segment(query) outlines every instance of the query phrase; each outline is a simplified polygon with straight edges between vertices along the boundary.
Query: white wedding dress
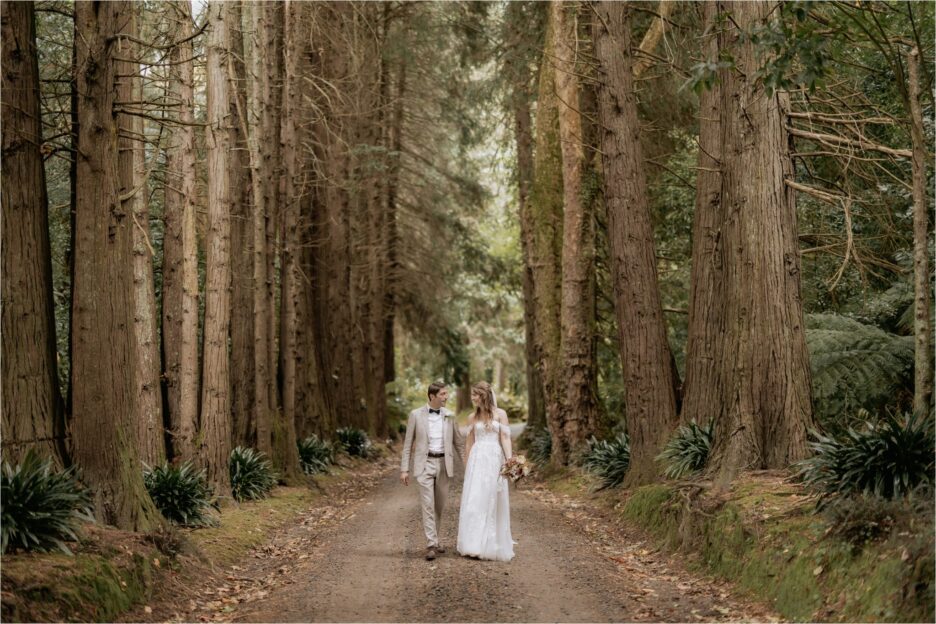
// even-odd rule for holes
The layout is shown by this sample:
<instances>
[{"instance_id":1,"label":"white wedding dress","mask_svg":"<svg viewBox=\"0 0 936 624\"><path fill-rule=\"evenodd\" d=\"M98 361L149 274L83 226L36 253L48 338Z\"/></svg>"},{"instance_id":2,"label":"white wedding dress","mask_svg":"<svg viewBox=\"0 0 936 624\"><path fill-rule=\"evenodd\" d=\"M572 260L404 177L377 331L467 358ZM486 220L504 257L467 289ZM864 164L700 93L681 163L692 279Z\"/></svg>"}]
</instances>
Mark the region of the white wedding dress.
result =
<instances>
[{"instance_id":1,"label":"white wedding dress","mask_svg":"<svg viewBox=\"0 0 936 624\"><path fill-rule=\"evenodd\" d=\"M499 474L506 458L500 443L501 422L493 421L487 428L483 423L475 423L474 437L465 472L459 517L457 551L462 555L473 556L489 560L510 561L514 555L510 524L508 480Z\"/></svg>"}]
</instances>

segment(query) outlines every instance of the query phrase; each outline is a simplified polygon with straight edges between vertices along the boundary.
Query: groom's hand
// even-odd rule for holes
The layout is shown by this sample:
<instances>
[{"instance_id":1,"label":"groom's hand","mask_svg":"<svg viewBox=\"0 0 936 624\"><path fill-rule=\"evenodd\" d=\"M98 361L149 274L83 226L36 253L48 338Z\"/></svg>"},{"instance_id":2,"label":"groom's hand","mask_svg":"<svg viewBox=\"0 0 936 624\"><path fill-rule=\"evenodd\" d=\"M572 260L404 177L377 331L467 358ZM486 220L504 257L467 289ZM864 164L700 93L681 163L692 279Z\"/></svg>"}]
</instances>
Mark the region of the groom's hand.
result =
<instances>
[{"instance_id":1,"label":"groom's hand","mask_svg":"<svg viewBox=\"0 0 936 624\"><path fill-rule=\"evenodd\" d=\"M409 482L409 473L407 472L402 472L400 476L400 480L401 482L404 486L408 486Z\"/></svg>"}]
</instances>

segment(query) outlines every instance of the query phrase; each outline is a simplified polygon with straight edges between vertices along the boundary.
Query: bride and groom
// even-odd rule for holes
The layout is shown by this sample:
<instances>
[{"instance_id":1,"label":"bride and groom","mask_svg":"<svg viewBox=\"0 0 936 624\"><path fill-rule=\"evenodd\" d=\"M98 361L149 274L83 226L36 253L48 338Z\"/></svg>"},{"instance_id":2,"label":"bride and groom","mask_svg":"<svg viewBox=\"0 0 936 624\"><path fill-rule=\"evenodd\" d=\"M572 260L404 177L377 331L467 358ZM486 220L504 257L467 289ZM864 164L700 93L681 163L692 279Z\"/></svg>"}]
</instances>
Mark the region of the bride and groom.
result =
<instances>
[{"instance_id":1,"label":"bride and groom","mask_svg":"<svg viewBox=\"0 0 936 624\"><path fill-rule=\"evenodd\" d=\"M500 474L503 463L513 455L509 425L505 411L497 408L493 390L487 382L476 383L471 390L471 401L475 408L469 420L467 435L461 432L452 412L445 408L449 390L444 383L434 382L428 388L428 404L411 412L408 419L401 463L401 483L408 486L411 478L418 484L423 526L428 544L425 558L429 560L446 551L439 539L439 524L446 501L450 480L455 476L453 454L457 452L465 465L456 548L460 555L482 559L508 561L514 557L510 523L507 479Z\"/></svg>"}]
</instances>

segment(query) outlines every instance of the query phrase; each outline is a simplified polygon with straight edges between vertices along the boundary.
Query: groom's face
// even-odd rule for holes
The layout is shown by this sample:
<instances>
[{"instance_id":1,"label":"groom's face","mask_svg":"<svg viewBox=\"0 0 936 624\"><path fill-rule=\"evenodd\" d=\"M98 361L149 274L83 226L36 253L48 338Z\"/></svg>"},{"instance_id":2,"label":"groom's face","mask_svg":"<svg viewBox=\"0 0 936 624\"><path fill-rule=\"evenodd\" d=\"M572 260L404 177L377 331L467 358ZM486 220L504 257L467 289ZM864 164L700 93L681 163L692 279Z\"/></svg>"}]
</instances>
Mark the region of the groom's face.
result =
<instances>
[{"instance_id":1,"label":"groom's face","mask_svg":"<svg viewBox=\"0 0 936 624\"><path fill-rule=\"evenodd\" d=\"M443 406L446 404L448 397L448 388L442 388L435 396L430 399L430 402L438 406Z\"/></svg>"}]
</instances>

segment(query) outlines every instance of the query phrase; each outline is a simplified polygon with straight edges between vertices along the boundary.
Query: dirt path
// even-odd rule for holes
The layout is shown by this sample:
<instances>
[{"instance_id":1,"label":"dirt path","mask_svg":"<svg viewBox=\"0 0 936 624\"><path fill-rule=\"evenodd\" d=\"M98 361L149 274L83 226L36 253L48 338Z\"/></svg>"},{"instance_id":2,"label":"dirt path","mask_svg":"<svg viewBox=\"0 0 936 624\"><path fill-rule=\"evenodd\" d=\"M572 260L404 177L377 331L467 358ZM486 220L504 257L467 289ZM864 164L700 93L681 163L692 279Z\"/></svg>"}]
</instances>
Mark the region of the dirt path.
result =
<instances>
[{"instance_id":1,"label":"dirt path","mask_svg":"<svg viewBox=\"0 0 936 624\"><path fill-rule=\"evenodd\" d=\"M509 564L464 559L453 552L460 487L453 490L443 523L442 540L449 550L432 563L423 559L424 543L414 485L404 489L397 481L395 468L373 477L370 489L356 488L357 494L338 506L314 508L297 524L279 535L247 564L228 571L221 585L207 588L180 613L154 612L151 617L192 621L306 621L310 622L463 621L726 621L775 619L766 609L734 598L728 587L688 575L681 567L630 532L610 527L607 521L574 502L560 500L544 491L511 491L512 526L517 556Z\"/></svg>"}]
</instances>

